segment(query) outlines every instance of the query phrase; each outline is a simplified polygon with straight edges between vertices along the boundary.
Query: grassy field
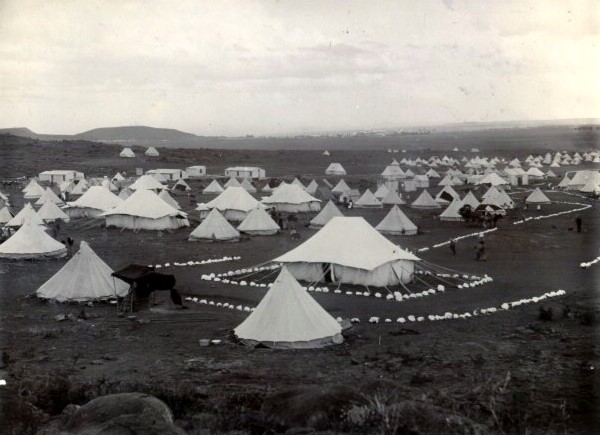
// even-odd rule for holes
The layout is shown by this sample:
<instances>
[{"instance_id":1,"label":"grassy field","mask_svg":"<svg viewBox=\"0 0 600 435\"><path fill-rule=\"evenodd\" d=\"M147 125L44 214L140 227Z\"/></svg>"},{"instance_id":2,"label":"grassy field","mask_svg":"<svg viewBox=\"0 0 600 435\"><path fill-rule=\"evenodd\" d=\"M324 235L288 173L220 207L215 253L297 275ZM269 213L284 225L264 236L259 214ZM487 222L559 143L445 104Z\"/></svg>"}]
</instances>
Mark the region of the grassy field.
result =
<instances>
[{"instance_id":1,"label":"grassy field","mask_svg":"<svg viewBox=\"0 0 600 435\"><path fill-rule=\"evenodd\" d=\"M369 297L314 293L316 300L335 317L362 319L345 333L345 343L321 350L285 351L243 348L231 339L231 330L246 317L243 312L190 303L188 310L174 311L160 294L153 312L138 313L138 322L117 317L114 305L85 306L45 303L29 296L65 263L65 259L37 262L0 262L0 319L1 377L9 382L1 389L3 433L32 433L70 403L81 404L99 395L137 390L158 396L173 409L178 425L190 433L239 431L257 433L311 430L320 432L401 433L591 433L598 425L598 281L598 265L583 271L578 264L598 256L600 222L595 201L551 191L550 200L593 204L583 213L584 233L573 232L575 213L513 226L515 219L570 210L578 206L554 203L534 209L512 211L500 222L498 231L486 235L488 262L475 262L475 237L458 242L456 257L445 247L418 253L423 260L457 271L494 277L493 283L467 290L453 289L424 298L395 302ZM330 160L342 163L350 175L344 178L354 187L373 188L378 175L393 158L431 156L432 150L392 154L382 151L339 151L326 158L318 150L274 151L163 149L159 158L118 159L119 146L84 143L53 144L3 138L3 181L49 169L74 168L94 177L137 168L173 168L205 163L210 174L221 174L226 166L251 163L266 168L267 176L321 180ZM130 263L159 264L240 255L241 261L201 266L171 267L183 295L255 307L265 290L199 280L201 275L260 264L284 253L316 232L304 226L313 216L300 214L300 240L292 240L286 232L277 236L248 238L238 243L188 243L187 237L193 228L161 233L106 230L100 224L78 220L62 226L60 237L86 241L115 270ZM420 229L418 236L390 237L393 242L413 251L479 230L460 222L440 222L433 213L401 207ZM470 311L559 289L567 290L567 296L463 321L368 324L369 317L391 318ZM174 196L197 223L194 204L209 199L200 194L204 181L192 180L192 194ZM388 210L342 210L377 225ZM22 205L22 182L3 186L18 210ZM514 151L482 152L482 155L511 158L541 151L541 147ZM54 321L56 314L78 315L84 309L87 320ZM538 318L540 305L554 309L551 321ZM221 346L199 347L199 338L221 339ZM517 191L512 198L520 204L528 193Z\"/></svg>"}]
</instances>

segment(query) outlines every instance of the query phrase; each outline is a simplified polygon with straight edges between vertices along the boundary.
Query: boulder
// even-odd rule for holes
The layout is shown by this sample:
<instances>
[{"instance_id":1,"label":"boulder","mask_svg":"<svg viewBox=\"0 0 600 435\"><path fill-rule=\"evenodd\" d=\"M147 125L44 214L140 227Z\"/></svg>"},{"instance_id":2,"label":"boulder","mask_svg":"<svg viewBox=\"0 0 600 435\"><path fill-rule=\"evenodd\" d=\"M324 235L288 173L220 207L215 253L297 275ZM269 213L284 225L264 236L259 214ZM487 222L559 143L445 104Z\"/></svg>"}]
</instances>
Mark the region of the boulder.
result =
<instances>
[{"instance_id":1,"label":"boulder","mask_svg":"<svg viewBox=\"0 0 600 435\"><path fill-rule=\"evenodd\" d=\"M52 434L69 435L130 435L134 434L155 435L163 434L170 435L182 435L186 433L175 425L172 413L168 406L160 400L152 396L141 393L123 393L98 397L81 406L68 406L62 415L38 431L38 435L48 435Z\"/></svg>"}]
</instances>

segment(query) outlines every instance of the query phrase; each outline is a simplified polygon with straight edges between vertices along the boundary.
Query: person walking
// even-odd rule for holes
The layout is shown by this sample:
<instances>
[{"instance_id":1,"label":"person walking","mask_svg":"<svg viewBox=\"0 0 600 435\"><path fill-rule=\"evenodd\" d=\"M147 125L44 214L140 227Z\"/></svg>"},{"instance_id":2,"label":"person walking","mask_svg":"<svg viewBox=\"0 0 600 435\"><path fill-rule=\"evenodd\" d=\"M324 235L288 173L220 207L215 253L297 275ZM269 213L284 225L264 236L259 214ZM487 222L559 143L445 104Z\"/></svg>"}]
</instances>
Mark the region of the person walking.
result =
<instances>
[{"instance_id":1,"label":"person walking","mask_svg":"<svg viewBox=\"0 0 600 435\"><path fill-rule=\"evenodd\" d=\"M579 216L576 217L576 222L577 232L580 233L581 233L582 227L582 218Z\"/></svg>"},{"instance_id":2,"label":"person walking","mask_svg":"<svg viewBox=\"0 0 600 435\"><path fill-rule=\"evenodd\" d=\"M450 250L453 255L456 255L456 247L455 240L453 239L451 239L449 246Z\"/></svg>"}]
</instances>

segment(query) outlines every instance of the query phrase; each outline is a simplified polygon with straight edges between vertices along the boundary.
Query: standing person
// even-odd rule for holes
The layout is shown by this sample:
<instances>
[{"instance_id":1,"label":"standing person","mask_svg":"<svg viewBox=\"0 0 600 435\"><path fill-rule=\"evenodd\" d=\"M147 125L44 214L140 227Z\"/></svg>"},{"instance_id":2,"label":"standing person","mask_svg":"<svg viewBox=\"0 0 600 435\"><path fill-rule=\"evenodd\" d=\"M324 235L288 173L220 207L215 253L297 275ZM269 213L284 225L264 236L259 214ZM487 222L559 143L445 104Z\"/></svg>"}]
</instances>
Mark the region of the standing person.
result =
<instances>
[{"instance_id":1,"label":"standing person","mask_svg":"<svg viewBox=\"0 0 600 435\"><path fill-rule=\"evenodd\" d=\"M486 261L486 252L484 240L480 240L479 244L476 248L476 260L479 261Z\"/></svg>"},{"instance_id":2,"label":"standing person","mask_svg":"<svg viewBox=\"0 0 600 435\"><path fill-rule=\"evenodd\" d=\"M67 245L67 249L68 255L72 255L74 253L72 252L73 248L74 241L71 237L67 237L67 241L66 239Z\"/></svg>"},{"instance_id":3,"label":"standing person","mask_svg":"<svg viewBox=\"0 0 600 435\"><path fill-rule=\"evenodd\" d=\"M290 236L292 240L296 240L299 239L299 234L294 223L291 223L290 226Z\"/></svg>"},{"instance_id":4,"label":"standing person","mask_svg":"<svg viewBox=\"0 0 600 435\"><path fill-rule=\"evenodd\" d=\"M456 256L456 246L454 238L453 240L452 238L449 245L450 250L454 256L455 254Z\"/></svg>"},{"instance_id":5,"label":"standing person","mask_svg":"<svg viewBox=\"0 0 600 435\"><path fill-rule=\"evenodd\" d=\"M493 217L493 228L497 228L498 220L502 217L498 214L495 214Z\"/></svg>"},{"instance_id":6,"label":"standing person","mask_svg":"<svg viewBox=\"0 0 600 435\"><path fill-rule=\"evenodd\" d=\"M282 215L281 216L281 220L282 224L281 228L287 230L288 228L288 219Z\"/></svg>"},{"instance_id":7,"label":"standing person","mask_svg":"<svg viewBox=\"0 0 600 435\"><path fill-rule=\"evenodd\" d=\"M577 232L580 233L581 233L582 225L582 218L579 216L576 217L576 222Z\"/></svg>"}]
</instances>

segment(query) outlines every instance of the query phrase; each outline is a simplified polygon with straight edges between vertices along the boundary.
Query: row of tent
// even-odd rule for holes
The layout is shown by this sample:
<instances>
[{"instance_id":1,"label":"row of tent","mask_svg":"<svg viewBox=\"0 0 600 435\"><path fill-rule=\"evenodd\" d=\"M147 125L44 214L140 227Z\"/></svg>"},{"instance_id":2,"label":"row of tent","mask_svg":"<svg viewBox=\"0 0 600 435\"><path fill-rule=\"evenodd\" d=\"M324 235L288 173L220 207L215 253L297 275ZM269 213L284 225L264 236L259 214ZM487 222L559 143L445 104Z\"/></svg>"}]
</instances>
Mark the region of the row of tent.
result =
<instances>
[{"instance_id":1,"label":"row of tent","mask_svg":"<svg viewBox=\"0 0 600 435\"><path fill-rule=\"evenodd\" d=\"M95 188L75 201L69 202L66 207L67 213L70 217L90 216L95 217L100 214L106 212L120 204L119 199L127 199L135 190L156 190L165 203L178 210L182 207L170 196L164 185L151 175L143 175L116 196L107 194L105 190L112 190ZM207 204L199 204L199 211L209 210L215 207L226 214L226 219L242 221L247 212L257 206L258 201L251 196L240 191L237 185L247 192L257 190L246 180L251 189L232 178L225 184L235 188L224 194L225 190L214 179L204 191L222 192L217 198ZM268 206L275 206L279 211L292 212L319 211L321 202L309 194L308 187L313 190L319 186L314 180L306 187L296 178L291 184L284 183L272 189L268 184L262 191L271 191L271 197L264 199L263 203ZM368 189L355 202L355 207L381 207L385 205L398 205L406 203L395 189L382 183L374 194ZM33 196L28 192L35 191L39 194L36 205L53 202L57 205L62 205L62 200L48 188L44 189L33 179L23 191L28 196ZM444 196L448 194L454 198L458 195L453 191L452 186L464 184L457 173L450 170L439 183L445 187L435 200L444 203ZM496 173L492 172L477 180L477 184L488 184L493 187L508 183ZM342 178L331 190L332 194L341 195L353 191ZM47 218L66 218L59 208L49 205L44 208L49 214ZM423 193L412 206L426 208L430 207L427 195ZM179 180L183 190L189 189L184 180ZM82 179L79 184L84 183Z\"/></svg>"},{"instance_id":2,"label":"row of tent","mask_svg":"<svg viewBox=\"0 0 600 435\"><path fill-rule=\"evenodd\" d=\"M547 152L544 156L540 155L536 156L530 155L522 161L517 158L511 160L508 164L513 167L521 167L523 163L533 167L539 168L545 165L556 168L562 165L577 165L583 162L587 162L600 163L600 152L594 151L581 153L576 152L572 155L566 152L557 152L553 155ZM420 158L412 159L403 158L399 163L394 158L392 165L402 164L410 167L419 166L427 166L431 167L446 166L457 166L462 164L470 168L493 167L500 163L508 163L506 159L496 157L490 158L477 156L470 158L464 157L460 160L446 155L441 158L435 155L425 159Z\"/></svg>"},{"instance_id":3,"label":"row of tent","mask_svg":"<svg viewBox=\"0 0 600 435\"><path fill-rule=\"evenodd\" d=\"M256 308L252 309L246 319L234 329L234 333L241 342L249 346L263 345L275 348L318 348L333 344L340 344L343 340L341 326L298 282L284 266ZM82 240L78 252L48 280L37 289L36 296L42 299L53 300L60 302L77 302L100 301L127 296L130 287L123 281L112 278L113 271L91 248L86 242Z\"/></svg>"},{"instance_id":4,"label":"row of tent","mask_svg":"<svg viewBox=\"0 0 600 435\"><path fill-rule=\"evenodd\" d=\"M213 179L202 191L203 194L209 195L222 193L227 187L241 187L250 193L257 193L257 188L253 186L249 180L245 178L240 182L235 178L232 177L222 186L217 179ZM314 179L306 186L297 178L296 178L289 184L296 185L311 195L315 195L319 186ZM267 193L269 193L278 188L273 186L272 188L270 184L266 184L261 191Z\"/></svg>"},{"instance_id":5,"label":"row of tent","mask_svg":"<svg viewBox=\"0 0 600 435\"><path fill-rule=\"evenodd\" d=\"M134 158L135 154L131 148L127 147L126 147L120 152L119 156L125 158ZM144 154L147 156L155 157L159 156L159 153L155 147L148 147Z\"/></svg>"},{"instance_id":6,"label":"row of tent","mask_svg":"<svg viewBox=\"0 0 600 435\"><path fill-rule=\"evenodd\" d=\"M27 204L16 216L5 216L6 220L5 226L18 227L27 221L39 226L57 219L68 221L69 217L82 217L105 218L107 226L135 229L172 229L189 226L186 213L179 211L153 190L138 189L127 201L123 201L103 187L95 186L66 209L69 214L65 214L54 202L48 202L36 213L31 204ZM281 228L266 212L263 205L240 188L227 188L226 194L215 199L215 203L207 206L203 221L190 235L190 240L238 240L241 232L253 235L268 235L277 233ZM440 209L444 203L449 204L440 216L440 220L461 220L459 211L465 203L475 210L481 205L492 207L492 211L500 211L506 208L512 208L515 204L505 192L492 186L483 196L481 204L470 191L462 198L450 187L446 187L434 198L425 189L410 206L417 209ZM376 229L388 234L408 235L416 234L417 228L401 210L394 206ZM310 222L311 227L318 228L327 223L331 218L343 215L331 200ZM545 204L551 201L537 188L524 202L531 204ZM47 206L56 211L56 216L47 216L44 212ZM237 229L230 224L228 220L241 222ZM369 198L374 207L377 200L372 193ZM284 205L289 206L289 198L285 197Z\"/></svg>"},{"instance_id":7,"label":"row of tent","mask_svg":"<svg viewBox=\"0 0 600 435\"><path fill-rule=\"evenodd\" d=\"M384 237L361 217L349 217L335 216L316 233L299 246L273 260L273 262L285 264L293 277L309 282L318 282L327 281L370 286L391 286L409 282L412 278L415 262L420 261L416 256L402 249ZM9 240L0 246L0 253L6 253L5 245L12 246L18 242L31 246L36 244L36 251L44 256L64 256L66 252L65 247L46 234L41 226L26 222Z\"/></svg>"},{"instance_id":8,"label":"row of tent","mask_svg":"<svg viewBox=\"0 0 600 435\"><path fill-rule=\"evenodd\" d=\"M330 281L344 283L361 285L388 286L410 282L414 269L414 263L420 259L397 246L384 237L361 217L349 217L335 216L316 233L299 246L273 260L273 262L285 264L295 278L310 282ZM76 281L104 271L107 278L109 270L93 252L84 241L79 251L61 271L69 274L73 280L51 280L40 292L43 297L60 300L83 300L81 296L75 296L74 293L88 291L87 287ZM14 240L9 245L19 242L36 247L36 251L46 257L59 257L67 254L64 246L45 233L42 227L26 222L13 237L0 246L0 252L5 253L5 246L9 241ZM107 292L107 281L98 279L98 286L93 285L86 297L92 299L114 296L115 290ZM330 265L329 271L322 268L323 264ZM97 287L103 287L105 291L101 291ZM361 249L355 250L358 245Z\"/></svg>"},{"instance_id":9,"label":"row of tent","mask_svg":"<svg viewBox=\"0 0 600 435\"><path fill-rule=\"evenodd\" d=\"M109 221L116 226L122 225L127 228L140 229L148 226L137 227L130 216L134 216L138 207L133 199L127 207L123 206L119 209L118 217L108 218L113 213L112 210L129 198L135 190L154 190L159 192L159 197L174 211L159 207L149 213L137 213L140 218L155 219L157 214L162 214L163 223L159 223L157 229L174 228L186 225L185 213L179 211L180 207L176 200L169 195L163 184L151 175L143 175L120 193L118 197L110 192L110 185L92 186L77 200L69 202L63 209L57 207L65 204L50 188L43 189L34 179L22 190L26 198L36 198L35 205L42 205L41 214L44 221L59 219L67 220L71 217L98 217L102 214ZM221 191L218 197L208 203L199 205L200 212L216 208L223 213L228 220L242 221L248 212L258 206L259 202L248 194L248 190L257 190L246 180L241 184L234 177L227 182L232 188L223 189L215 179L205 190L211 188L216 192ZM296 179L291 184L283 183L277 187L266 186L262 191L270 191L271 196L263 200L262 204L284 212L312 212L320 210L320 201L313 197L308 191L319 187L314 180L305 188L300 180ZM368 189L355 201L354 206L367 208L404 204L404 201L395 189L382 184L374 194ZM599 192L600 171L576 171L571 180L566 175L558 186L570 189L580 189L585 192ZM445 186L436 197L435 202L448 202L458 196L451 186L464 184L460 171L450 169L438 184ZM487 184L493 187L504 185L508 183L494 171L477 179L476 184ZM417 208L436 208L427 192L423 192L411 206ZM342 178L330 191L334 194L344 195L352 190ZM496 205L503 207L511 204L506 194ZM189 189L184 180L179 180L183 190ZM3 219L7 221L10 210L3 212ZM86 180L79 180L78 186L87 183Z\"/></svg>"},{"instance_id":10,"label":"row of tent","mask_svg":"<svg viewBox=\"0 0 600 435\"><path fill-rule=\"evenodd\" d=\"M389 181L412 179L417 183L423 182L428 185L422 187L429 187L429 180L433 178L442 178L437 184L442 186L447 184L456 185L463 184L468 181L474 184L481 178L494 173L499 177L502 175L507 177L514 176L522 177L525 176L533 180L557 177L551 169L546 174L535 167L531 167L526 171L519 167L513 168L506 167L502 170L496 171L490 167L486 168L482 174L477 173L475 169L471 168L464 172L458 169L450 168L445 172L443 179L435 169L431 168L423 174L416 174L409 168L404 171L396 161L391 164L381 173L382 178ZM507 185L508 181L504 180Z\"/></svg>"},{"instance_id":11,"label":"row of tent","mask_svg":"<svg viewBox=\"0 0 600 435\"><path fill-rule=\"evenodd\" d=\"M167 210L158 208L152 212L142 212L144 208L151 208L152 202L145 203L139 194L128 202L128 206L123 206L123 200L101 186L93 186L78 199L69 203L65 209L70 217L97 217L115 214L155 218L156 214ZM263 200L262 204L276 209L281 212L308 212L320 210L320 201L313 197L301 188L302 184L298 181L290 184L284 183L271 191L271 196ZM228 187L216 198L207 204L200 204L198 210L202 212L215 208L221 211L228 220L242 221L250 210L259 207L261 203L241 187ZM354 206L369 208L404 204L404 200L395 190L382 185L374 194L368 189L357 200ZM167 220L173 223L173 218L178 215L180 207L164 188L162 184L152 176L143 175L128 188L131 192L142 190L159 191L158 196L174 210L168 210L173 215ZM418 208L438 208L438 203L445 203L459 196L450 185L446 185L434 200L425 190L411 206ZM48 188L36 203L52 202L58 205L63 202ZM347 192L351 188L341 179L332 190L333 194ZM491 173L483 181L489 181L492 187L503 183L495 181L496 173ZM51 211L58 218L66 218L58 207L53 206ZM124 221L121 217L107 219L107 225L110 221L119 227L118 221ZM511 204L506 194L498 205Z\"/></svg>"},{"instance_id":12,"label":"row of tent","mask_svg":"<svg viewBox=\"0 0 600 435\"><path fill-rule=\"evenodd\" d=\"M562 188L566 190L573 190L590 194L600 194L600 171L586 170L588 171L577 171L567 172L561 181L557 186L558 188Z\"/></svg>"}]
</instances>

